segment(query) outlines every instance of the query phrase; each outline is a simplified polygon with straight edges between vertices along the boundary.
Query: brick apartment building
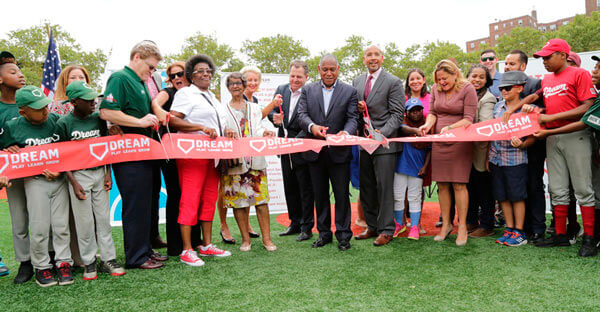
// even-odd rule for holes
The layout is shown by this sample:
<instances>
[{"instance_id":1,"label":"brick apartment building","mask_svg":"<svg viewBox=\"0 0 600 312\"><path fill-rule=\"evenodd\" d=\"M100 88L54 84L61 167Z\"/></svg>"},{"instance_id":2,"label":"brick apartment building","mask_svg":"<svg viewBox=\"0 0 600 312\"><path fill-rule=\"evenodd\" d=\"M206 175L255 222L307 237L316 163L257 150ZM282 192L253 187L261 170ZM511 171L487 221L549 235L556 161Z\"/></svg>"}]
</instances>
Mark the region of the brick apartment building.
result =
<instances>
[{"instance_id":1,"label":"brick apartment building","mask_svg":"<svg viewBox=\"0 0 600 312\"><path fill-rule=\"evenodd\" d=\"M466 42L466 50L469 52L479 49L480 45L485 44L493 47L496 46L499 37L510 33L513 28L518 27L524 27L535 28L543 32L556 30L561 26L566 25L574 19L574 16L564 18L547 23L540 23L537 19L537 12L534 8L530 15L526 15L504 20L497 21L493 23L489 24L489 36L484 38L477 39ZM586 8L586 15L590 15L594 11L600 11L600 0L585 0Z\"/></svg>"}]
</instances>

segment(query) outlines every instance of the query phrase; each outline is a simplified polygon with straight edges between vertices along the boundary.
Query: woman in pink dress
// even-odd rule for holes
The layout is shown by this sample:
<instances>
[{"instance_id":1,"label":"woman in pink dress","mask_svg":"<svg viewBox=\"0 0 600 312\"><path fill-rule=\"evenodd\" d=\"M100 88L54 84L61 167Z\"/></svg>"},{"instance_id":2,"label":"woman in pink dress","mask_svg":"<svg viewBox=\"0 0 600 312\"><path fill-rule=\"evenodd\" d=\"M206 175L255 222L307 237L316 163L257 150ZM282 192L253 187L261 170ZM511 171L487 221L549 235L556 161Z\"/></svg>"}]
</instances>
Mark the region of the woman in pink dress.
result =
<instances>
[{"instance_id":1,"label":"woman in pink dress","mask_svg":"<svg viewBox=\"0 0 600 312\"><path fill-rule=\"evenodd\" d=\"M443 224L439 234L433 239L437 241L445 240L452 229L452 220L450 220L451 188L454 192L459 223L458 235L455 244L462 247L467 241L467 235L466 218L468 210L468 192L466 186L468 182L472 164L473 150L473 142L460 142L458 143L434 143L432 147L432 179L437 182L439 190L439 201L443 219ZM436 66L434 73L435 84L432 88L430 103L430 110L424 125L420 127L423 133L428 133L433 129L436 134L445 132L457 128L472 124L477 109L478 99L475 89L463 76L456 64L449 60L442 60Z\"/></svg>"}]
</instances>

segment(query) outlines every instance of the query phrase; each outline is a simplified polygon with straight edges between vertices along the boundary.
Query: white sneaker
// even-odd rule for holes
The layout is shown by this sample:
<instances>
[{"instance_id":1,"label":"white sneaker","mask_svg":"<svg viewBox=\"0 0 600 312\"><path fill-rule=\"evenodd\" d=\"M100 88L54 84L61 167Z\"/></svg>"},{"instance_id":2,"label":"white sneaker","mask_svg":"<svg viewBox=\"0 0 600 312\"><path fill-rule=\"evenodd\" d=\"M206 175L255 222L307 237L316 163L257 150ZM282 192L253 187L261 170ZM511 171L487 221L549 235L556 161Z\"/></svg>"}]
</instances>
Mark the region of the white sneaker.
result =
<instances>
[{"instance_id":1,"label":"white sneaker","mask_svg":"<svg viewBox=\"0 0 600 312\"><path fill-rule=\"evenodd\" d=\"M204 265L204 261L203 261L198 257L196 252L192 249L187 249L189 250L184 250L180 256L180 261L188 265L196 267L202 266Z\"/></svg>"},{"instance_id":2,"label":"white sneaker","mask_svg":"<svg viewBox=\"0 0 600 312\"><path fill-rule=\"evenodd\" d=\"M212 244L207 245L209 246L200 246L199 251L199 255L201 256L205 256L224 257L231 256L230 252L226 250L222 250L218 248L214 245Z\"/></svg>"}]
</instances>

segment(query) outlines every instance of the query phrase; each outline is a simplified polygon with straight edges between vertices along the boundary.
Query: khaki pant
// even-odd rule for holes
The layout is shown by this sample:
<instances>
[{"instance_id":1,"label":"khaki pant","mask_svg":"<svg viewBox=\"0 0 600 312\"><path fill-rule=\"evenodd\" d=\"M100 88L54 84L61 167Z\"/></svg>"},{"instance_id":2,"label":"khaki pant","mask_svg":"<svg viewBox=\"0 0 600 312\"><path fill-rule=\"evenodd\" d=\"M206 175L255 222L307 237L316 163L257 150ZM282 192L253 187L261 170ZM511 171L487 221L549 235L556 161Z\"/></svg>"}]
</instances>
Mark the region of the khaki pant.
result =
<instances>
[{"instance_id":1,"label":"khaki pant","mask_svg":"<svg viewBox=\"0 0 600 312\"><path fill-rule=\"evenodd\" d=\"M48 269L52 267L48 253L48 247L50 236L50 231L52 231L52 243L54 247L56 264L59 265L64 262L72 265L71 255L69 247L70 235L68 221L68 194L64 175L53 181L48 181L42 176L29 177L24 179L24 187L27 200L27 208L29 217L30 235L30 249L31 261L34 268L39 269Z\"/></svg>"},{"instance_id":2,"label":"khaki pant","mask_svg":"<svg viewBox=\"0 0 600 312\"><path fill-rule=\"evenodd\" d=\"M548 175L549 181L549 190L553 206L560 205L569 205L569 180L572 184L576 198L580 206L595 206L594 191L592 187L592 170L590 170L592 159L592 143L589 129L585 129L577 132L549 136L546 143Z\"/></svg>"},{"instance_id":3,"label":"khaki pant","mask_svg":"<svg viewBox=\"0 0 600 312\"><path fill-rule=\"evenodd\" d=\"M24 186L24 178L11 180L12 186L6 189L11 220L13 245L15 253L15 260L19 262L30 261L29 225L27 207L27 203Z\"/></svg>"},{"instance_id":4,"label":"khaki pant","mask_svg":"<svg viewBox=\"0 0 600 312\"><path fill-rule=\"evenodd\" d=\"M81 256L84 265L88 265L96 261L96 254L99 246L101 261L115 260L116 256L110 221L109 192L104 190L104 183L105 171L104 167L96 169L81 170L73 172L75 178L85 191L86 199L82 200L78 199L71 184L69 182L69 192L71 200L71 204L77 232L79 249Z\"/></svg>"}]
</instances>

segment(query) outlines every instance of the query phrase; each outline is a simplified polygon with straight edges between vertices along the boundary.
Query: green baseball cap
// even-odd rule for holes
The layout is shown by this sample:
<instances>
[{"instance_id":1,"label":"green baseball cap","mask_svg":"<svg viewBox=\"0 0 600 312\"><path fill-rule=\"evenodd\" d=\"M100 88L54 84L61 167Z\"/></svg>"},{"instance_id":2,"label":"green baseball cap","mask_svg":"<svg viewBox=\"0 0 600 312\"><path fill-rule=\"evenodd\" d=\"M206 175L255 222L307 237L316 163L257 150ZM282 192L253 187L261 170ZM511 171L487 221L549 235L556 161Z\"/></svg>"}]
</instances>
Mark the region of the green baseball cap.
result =
<instances>
[{"instance_id":1,"label":"green baseball cap","mask_svg":"<svg viewBox=\"0 0 600 312\"><path fill-rule=\"evenodd\" d=\"M66 87L66 94L68 98L66 102L75 99L79 98L85 100L94 100L98 95L91 86L90 86L84 81L75 81L71 83Z\"/></svg>"},{"instance_id":2,"label":"green baseball cap","mask_svg":"<svg viewBox=\"0 0 600 312\"><path fill-rule=\"evenodd\" d=\"M20 108L26 106L27 106L33 109L40 109L45 107L53 101L46 97L41 88L34 86L29 85L17 90L15 97L17 106Z\"/></svg>"}]
</instances>

